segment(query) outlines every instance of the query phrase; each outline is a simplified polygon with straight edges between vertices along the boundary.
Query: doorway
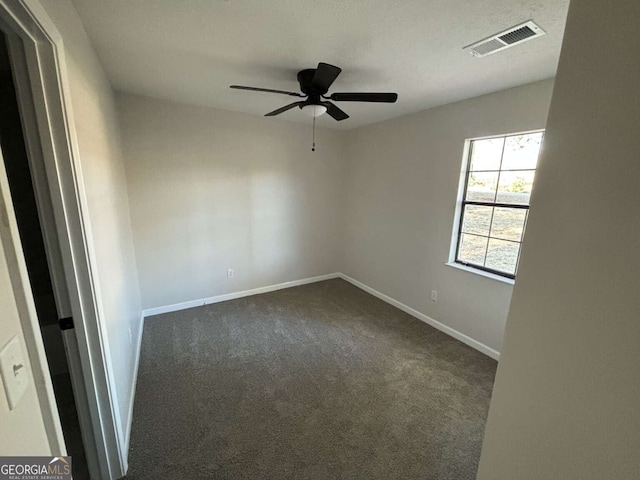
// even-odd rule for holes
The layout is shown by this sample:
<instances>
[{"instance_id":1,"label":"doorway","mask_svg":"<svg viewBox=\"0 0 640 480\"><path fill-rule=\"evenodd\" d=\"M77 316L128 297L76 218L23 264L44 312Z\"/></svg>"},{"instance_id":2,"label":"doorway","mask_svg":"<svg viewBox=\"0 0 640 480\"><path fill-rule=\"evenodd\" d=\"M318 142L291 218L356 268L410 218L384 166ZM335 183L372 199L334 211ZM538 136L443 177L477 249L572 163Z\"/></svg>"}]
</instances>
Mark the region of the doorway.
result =
<instances>
[{"instance_id":1,"label":"doorway","mask_svg":"<svg viewBox=\"0 0 640 480\"><path fill-rule=\"evenodd\" d=\"M81 432L91 479L116 479L125 475L127 468L127 454L125 434L118 421L118 401L115 396L114 373L110 362L104 315L100 303L101 291L97 282L96 263L90 232L88 207L82 179L80 151L76 136L78 125L75 120L66 50L61 32L37 0L0 0L0 34L4 33L10 56L17 93L31 172L49 264L54 264L51 269L56 307L61 317L73 317L74 328L64 331L65 346ZM18 323L25 350L33 367L31 371L40 415L34 415L34 424L25 423L26 432L44 433L51 454L65 450L63 435L47 360L30 284L11 196L11 190L2 161L0 165L0 215L5 220L0 223L0 235L12 290L11 298L17 310L8 323Z\"/></svg>"},{"instance_id":2,"label":"doorway","mask_svg":"<svg viewBox=\"0 0 640 480\"><path fill-rule=\"evenodd\" d=\"M59 308L56 303L49 261L40 219L43 212L38 210L38 203L28 156L19 103L6 36L0 30L0 142L21 244L24 255L27 271L54 390L56 402L68 455L72 456L73 477L80 480L89 478L89 473L76 404L66 349L61 327L68 328L73 324L68 320L60 322Z\"/></svg>"}]
</instances>

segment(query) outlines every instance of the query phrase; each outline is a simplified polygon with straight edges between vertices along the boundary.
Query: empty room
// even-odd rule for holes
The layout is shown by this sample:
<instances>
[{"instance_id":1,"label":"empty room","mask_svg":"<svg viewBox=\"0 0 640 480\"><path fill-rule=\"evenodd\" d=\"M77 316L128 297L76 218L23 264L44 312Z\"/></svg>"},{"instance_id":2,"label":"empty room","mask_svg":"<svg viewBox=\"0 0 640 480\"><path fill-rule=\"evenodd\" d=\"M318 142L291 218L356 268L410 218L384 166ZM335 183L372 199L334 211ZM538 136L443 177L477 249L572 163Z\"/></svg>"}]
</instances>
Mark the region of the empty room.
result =
<instances>
[{"instance_id":1,"label":"empty room","mask_svg":"<svg viewBox=\"0 0 640 480\"><path fill-rule=\"evenodd\" d=\"M640 472L640 294L640 224L636 210L640 177L640 42L636 33L640 7L637 1L527 0L434 1L184 0L0 0L0 379L0 479L230 479L631 480Z\"/></svg>"}]
</instances>

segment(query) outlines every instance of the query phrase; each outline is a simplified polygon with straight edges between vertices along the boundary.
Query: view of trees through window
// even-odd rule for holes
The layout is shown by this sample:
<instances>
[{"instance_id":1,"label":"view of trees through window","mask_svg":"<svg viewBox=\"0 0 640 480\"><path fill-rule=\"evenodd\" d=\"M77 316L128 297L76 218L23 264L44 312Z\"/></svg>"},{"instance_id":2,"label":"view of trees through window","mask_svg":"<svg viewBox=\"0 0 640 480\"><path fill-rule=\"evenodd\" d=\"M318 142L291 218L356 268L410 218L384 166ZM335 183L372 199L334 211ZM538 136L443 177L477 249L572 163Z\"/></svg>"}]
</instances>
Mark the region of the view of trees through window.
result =
<instances>
[{"instance_id":1,"label":"view of trees through window","mask_svg":"<svg viewBox=\"0 0 640 480\"><path fill-rule=\"evenodd\" d=\"M514 279L517 269L521 244L527 220L530 196L534 180L538 157L543 137L543 132L505 136L471 141L469 152L468 167L465 176L466 182L459 228L456 262L471 266L509 277Z\"/></svg>"}]
</instances>

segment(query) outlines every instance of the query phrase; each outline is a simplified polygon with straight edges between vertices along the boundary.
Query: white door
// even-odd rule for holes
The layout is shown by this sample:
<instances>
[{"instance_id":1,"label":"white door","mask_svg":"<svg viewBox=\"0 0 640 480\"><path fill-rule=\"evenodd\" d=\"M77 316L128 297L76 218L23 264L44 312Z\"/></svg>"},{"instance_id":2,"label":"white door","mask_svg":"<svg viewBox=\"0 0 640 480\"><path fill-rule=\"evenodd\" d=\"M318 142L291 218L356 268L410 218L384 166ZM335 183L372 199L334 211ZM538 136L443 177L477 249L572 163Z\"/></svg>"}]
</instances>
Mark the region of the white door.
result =
<instances>
[{"instance_id":1,"label":"white door","mask_svg":"<svg viewBox=\"0 0 640 480\"><path fill-rule=\"evenodd\" d=\"M0 359L3 387L0 395L0 455L66 455L66 451L39 326L20 242L1 150L0 152Z\"/></svg>"}]
</instances>

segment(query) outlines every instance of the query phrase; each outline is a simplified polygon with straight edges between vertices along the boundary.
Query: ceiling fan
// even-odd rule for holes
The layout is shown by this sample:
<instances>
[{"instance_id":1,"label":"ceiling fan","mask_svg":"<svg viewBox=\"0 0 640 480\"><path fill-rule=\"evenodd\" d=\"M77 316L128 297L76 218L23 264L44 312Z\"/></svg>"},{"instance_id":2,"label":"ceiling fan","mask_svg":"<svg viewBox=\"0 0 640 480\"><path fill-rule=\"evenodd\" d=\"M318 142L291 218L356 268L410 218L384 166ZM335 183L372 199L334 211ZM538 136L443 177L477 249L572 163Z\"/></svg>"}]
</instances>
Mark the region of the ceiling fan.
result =
<instances>
[{"instance_id":1,"label":"ceiling fan","mask_svg":"<svg viewBox=\"0 0 640 480\"><path fill-rule=\"evenodd\" d=\"M236 85L231 85L230 88L237 89L282 94L297 97L305 98L305 100L295 102L268 113L264 116L275 116L298 106L302 111L314 117L318 117L326 112L337 121L346 120L350 116L330 101L371 102L394 103L398 97L397 93L333 93L327 97L328 90L341 72L341 68L322 62L314 69L306 69L298 72L297 79L300 85L301 93Z\"/></svg>"}]
</instances>

